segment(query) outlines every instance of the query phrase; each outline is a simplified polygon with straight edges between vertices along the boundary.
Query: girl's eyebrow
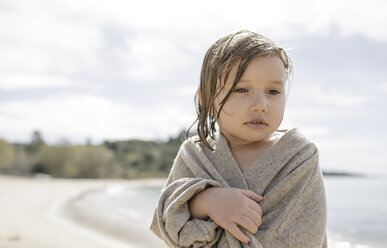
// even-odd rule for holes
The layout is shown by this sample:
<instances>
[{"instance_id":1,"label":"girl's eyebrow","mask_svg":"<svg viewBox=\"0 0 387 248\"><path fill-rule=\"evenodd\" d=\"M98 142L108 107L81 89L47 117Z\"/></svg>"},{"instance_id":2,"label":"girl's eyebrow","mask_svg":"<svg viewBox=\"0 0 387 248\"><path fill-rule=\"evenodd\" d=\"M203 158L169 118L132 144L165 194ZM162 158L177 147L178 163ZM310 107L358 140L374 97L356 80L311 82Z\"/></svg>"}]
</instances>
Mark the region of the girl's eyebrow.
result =
<instances>
[{"instance_id":1,"label":"girl's eyebrow","mask_svg":"<svg viewBox=\"0 0 387 248\"><path fill-rule=\"evenodd\" d=\"M284 86L282 85L284 85L284 81L282 80L271 80L268 82L270 82ZM241 80L238 81L241 82L250 82L255 80L244 79L241 79Z\"/></svg>"}]
</instances>

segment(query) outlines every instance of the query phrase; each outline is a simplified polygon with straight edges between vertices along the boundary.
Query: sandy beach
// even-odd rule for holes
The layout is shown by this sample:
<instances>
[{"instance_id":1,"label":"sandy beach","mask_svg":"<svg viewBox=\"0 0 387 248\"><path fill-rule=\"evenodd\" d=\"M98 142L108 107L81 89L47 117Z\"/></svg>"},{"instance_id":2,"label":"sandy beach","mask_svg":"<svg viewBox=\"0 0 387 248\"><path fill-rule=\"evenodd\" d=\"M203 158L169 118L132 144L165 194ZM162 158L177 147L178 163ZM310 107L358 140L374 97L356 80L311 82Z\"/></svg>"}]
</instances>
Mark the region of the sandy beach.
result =
<instances>
[{"instance_id":1,"label":"sandy beach","mask_svg":"<svg viewBox=\"0 0 387 248\"><path fill-rule=\"evenodd\" d=\"M77 180L63 179L54 179L42 177L36 178L24 178L0 175L0 248L24 248L28 247L47 248L84 248L88 247L99 248L120 248L163 247L162 243L146 228L149 223L131 223L132 228L117 233L113 230L108 230L99 222L92 223L82 220L75 212L71 217L71 205L76 198L87 192L105 188L115 184L123 184L136 187L146 185L161 185L164 179L138 180L109 180L81 179Z\"/></svg>"}]
</instances>

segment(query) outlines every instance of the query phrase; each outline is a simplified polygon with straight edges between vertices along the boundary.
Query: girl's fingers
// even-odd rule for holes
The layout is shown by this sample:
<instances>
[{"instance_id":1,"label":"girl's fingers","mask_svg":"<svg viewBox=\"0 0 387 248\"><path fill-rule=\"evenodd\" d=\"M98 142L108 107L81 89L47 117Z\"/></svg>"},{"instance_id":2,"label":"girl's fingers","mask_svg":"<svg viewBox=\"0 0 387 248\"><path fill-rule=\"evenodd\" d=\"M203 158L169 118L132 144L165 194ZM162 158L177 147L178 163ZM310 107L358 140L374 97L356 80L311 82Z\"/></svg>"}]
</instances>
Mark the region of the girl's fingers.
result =
<instances>
[{"instance_id":1,"label":"girl's fingers","mask_svg":"<svg viewBox=\"0 0 387 248\"><path fill-rule=\"evenodd\" d=\"M250 240L238 227L235 223L231 222L230 222L223 228L225 229L231 233L235 238L246 244L247 244L251 241Z\"/></svg>"},{"instance_id":2,"label":"girl's fingers","mask_svg":"<svg viewBox=\"0 0 387 248\"><path fill-rule=\"evenodd\" d=\"M263 197L257 194L250 190L241 190L244 195L256 202L259 202L263 200Z\"/></svg>"},{"instance_id":3,"label":"girl's fingers","mask_svg":"<svg viewBox=\"0 0 387 248\"><path fill-rule=\"evenodd\" d=\"M255 202L251 202L248 206L249 208L256 212L261 216L262 216L263 212L262 213L262 208Z\"/></svg>"},{"instance_id":4,"label":"girl's fingers","mask_svg":"<svg viewBox=\"0 0 387 248\"><path fill-rule=\"evenodd\" d=\"M255 211L252 211L254 210L248 208L247 210L246 208L244 215L253 221L256 226L258 227L260 226L262 222L261 215Z\"/></svg>"},{"instance_id":5,"label":"girl's fingers","mask_svg":"<svg viewBox=\"0 0 387 248\"><path fill-rule=\"evenodd\" d=\"M253 221L248 217L244 215L243 215L238 219L237 224L238 224L252 234L254 234L258 231L258 227L255 223L254 221Z\"/></svg>"}]
</instances>

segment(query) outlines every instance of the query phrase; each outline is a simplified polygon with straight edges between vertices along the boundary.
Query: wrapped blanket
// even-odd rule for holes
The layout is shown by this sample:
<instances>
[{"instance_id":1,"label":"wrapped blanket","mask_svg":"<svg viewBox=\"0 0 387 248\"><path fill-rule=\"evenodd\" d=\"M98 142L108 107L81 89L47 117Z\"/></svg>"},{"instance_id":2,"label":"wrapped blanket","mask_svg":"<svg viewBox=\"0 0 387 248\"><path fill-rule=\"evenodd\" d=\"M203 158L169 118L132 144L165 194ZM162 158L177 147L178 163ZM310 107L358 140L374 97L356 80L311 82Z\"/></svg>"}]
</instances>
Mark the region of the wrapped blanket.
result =
<instances>
[{"instance_id":1,"label":"wrapped blanket","mask_svg":"<svg viewBox=\"0 0 387 248\"><path fill-rule=\"evenodd\" d=\"M159 237L165 241L169 247L228 247L232 248L243 247L265 248L278 247L316 248L327 247L326 234L326 200L322 174L319 166L318 151L315 145L304 137L298 128L293 128L286 131L280 139L243 172L239 168L229 149L227 141L221 133L217 133L214 140L210 143L216 152L211 151L203 145L192 141L185 141L182 145L175 160L166 184L161 193L159 201L156 207L150 229ZM265 198L259 204L263 211L261 226L256 233L252 234L242 228L242 231L251 239L251 244L247 245L240 242L230 233L211 220L204 220L191 218L187 202L196 194L209 187L233 187L251 190Z\"/></svg>"}]
</instances>

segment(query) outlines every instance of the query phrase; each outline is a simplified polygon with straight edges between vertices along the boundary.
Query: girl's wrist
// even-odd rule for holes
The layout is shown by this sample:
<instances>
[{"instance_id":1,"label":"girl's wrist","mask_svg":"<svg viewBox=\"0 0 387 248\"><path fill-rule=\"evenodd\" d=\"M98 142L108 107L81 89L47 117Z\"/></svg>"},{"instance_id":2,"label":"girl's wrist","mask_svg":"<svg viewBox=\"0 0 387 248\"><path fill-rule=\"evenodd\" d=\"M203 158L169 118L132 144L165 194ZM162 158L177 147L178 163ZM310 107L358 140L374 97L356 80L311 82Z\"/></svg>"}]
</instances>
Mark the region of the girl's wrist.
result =
<instances>
[{"instance_id":1,"label":"girl's wrist","mask_svg":"<svg viewBox=\"0 0 387 248\"><path fill-rule=\"evenodd\" d=\"M208 189L206 189L196 194L189 202L189 209L192 217L195 218L206 220L207 220L209 216L208 215L206 209L206 203L209 201L205 199L207 198L209 192Z\"/></svg>"}]
</instances>

